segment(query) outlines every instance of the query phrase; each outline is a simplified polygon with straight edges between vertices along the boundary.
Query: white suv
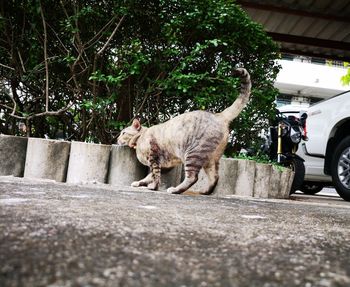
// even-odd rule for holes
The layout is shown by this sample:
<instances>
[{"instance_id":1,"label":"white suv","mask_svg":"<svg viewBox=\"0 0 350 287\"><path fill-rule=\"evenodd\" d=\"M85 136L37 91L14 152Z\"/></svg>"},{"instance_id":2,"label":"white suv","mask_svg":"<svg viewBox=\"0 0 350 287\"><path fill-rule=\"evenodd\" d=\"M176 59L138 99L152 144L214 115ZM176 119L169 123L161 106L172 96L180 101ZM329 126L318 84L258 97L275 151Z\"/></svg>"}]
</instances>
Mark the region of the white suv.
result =
<instances>
[{"instance_id":1,"label":"white suv","mask_svg":"<svg viewBox=\"0 0 350 287\"><path fill-rule=\"evenodd\" d=\"M308 141L302 143L302 148L299 147L298 154L304 158L306 171L304 185L304 190L310 188L310 193L315 193L317 188L322 189L323 186L329 185L333 185L336 189L339 195L345 200L350 201L350 91L349 91L318 103L308 108L306 124ZM312 192L314 187L315 192Z\"/></svg>"}]
</instances>

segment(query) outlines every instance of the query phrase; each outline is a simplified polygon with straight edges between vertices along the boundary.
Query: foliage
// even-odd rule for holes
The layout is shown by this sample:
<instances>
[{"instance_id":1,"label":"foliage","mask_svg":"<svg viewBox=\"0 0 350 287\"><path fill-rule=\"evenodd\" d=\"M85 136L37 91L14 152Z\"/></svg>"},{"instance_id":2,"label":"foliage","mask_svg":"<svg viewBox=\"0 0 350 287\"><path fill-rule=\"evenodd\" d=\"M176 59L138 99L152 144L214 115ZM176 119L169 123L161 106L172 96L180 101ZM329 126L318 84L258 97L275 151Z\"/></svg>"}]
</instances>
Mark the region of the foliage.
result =
<instances>
[{"instance_id":1,"label":"foliage","mask_svg":"<svg viewBox=\"0 0 350 287\"><path fill-rule=\"evenodd\" d=\"M232 0L206 0L98 1L10 0L1 2L0 33L0 54L1 99L0 106L0 132L16 134L19 121L26 121L30 135L56 137L58 132L62 132L65 138L79 140L91 139L96 142L111 143L122 127L136 115L142 116L146 125L156 124L180 113L196 109L206 109L214 112L221 111L232 103L237 96L240 82L231 75L236 66L244 66L250 72L253 83L252 100L240 117L233 122L232 146L234 150L239 150L241 146L254 143L261 129L274 112L273 103L277 92L272 86L279 68L274 61L278 56L277 46L265 33L261 26L251 21L248 17Z\"/></svg>"},{"instance_id":2,"label":"foliage","mask_svg":"<svg viewBox=\"0 0 350 287\"><path fill-rule=\"evenodd\" d=\"M349 85L350 85L350 68L347 69L347 74L345 74L345 75L341 77L341 81L344 86ZM345 67L348 67L349 65L349 63L344 63Z\"/></svg>"},{"instance_id":3,"label":"foliage","mask_svg":"<svg viewBox=\"0 0 350 287\"><path fill-rule=\"evenodd\" d=\"M269 164L276 164L276 162L271 160L270 160L268 156L263 154L253 155L249 155L242 153L239 154L232 157L236 159L238 159L250 160L254 161L258 163Z\"/></svg>"},{"instance_id":4,"label":"foliage","mask_svg":"<svg viewBox=\"0 0 350 287\"><path fill-rule=\"evenodd\" d=\"M249 160L254 161L261 164L269 164L276 170L280 172L283 172L287 167L281 164L276 162L277 161L270 160L268 156L264 154L259 154L252 156L244 154L241 154L235 155L232 157L236 159Z\"/></svg>"}]
</instances>

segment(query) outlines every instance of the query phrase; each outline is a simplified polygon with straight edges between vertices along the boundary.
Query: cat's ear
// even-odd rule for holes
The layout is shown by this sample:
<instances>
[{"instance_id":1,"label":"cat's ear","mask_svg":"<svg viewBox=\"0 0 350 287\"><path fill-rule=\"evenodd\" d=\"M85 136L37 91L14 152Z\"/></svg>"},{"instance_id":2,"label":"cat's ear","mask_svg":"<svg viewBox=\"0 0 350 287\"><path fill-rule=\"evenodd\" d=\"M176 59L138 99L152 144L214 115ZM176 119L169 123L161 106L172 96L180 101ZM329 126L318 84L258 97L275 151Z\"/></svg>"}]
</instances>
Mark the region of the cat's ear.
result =
<instances>
[{"instance_id":1,"label":"cat's ear","mask_svg":"<svg viewBox=\"0 0 350 287\"><path fill-rule=\"evenodd\" d=\"M141 124L139 120L135 118L132 123L132 127L138 131L141 129Z\"/></svg>"}]
</instances>

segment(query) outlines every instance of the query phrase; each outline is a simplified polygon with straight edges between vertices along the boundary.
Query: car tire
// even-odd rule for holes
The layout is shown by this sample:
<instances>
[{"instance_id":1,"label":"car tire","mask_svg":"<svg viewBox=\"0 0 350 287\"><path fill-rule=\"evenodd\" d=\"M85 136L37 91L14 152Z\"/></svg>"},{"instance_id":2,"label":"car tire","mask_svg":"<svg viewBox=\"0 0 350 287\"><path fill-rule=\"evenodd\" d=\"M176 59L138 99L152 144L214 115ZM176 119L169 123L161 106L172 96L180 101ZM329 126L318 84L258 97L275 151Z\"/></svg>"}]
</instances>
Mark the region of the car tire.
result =
<instances>
[{"instance_id":1,"label":"car tire","mask_svg":"<svg viewBox=\"0 0 350 287\"><path fill-rule=\"evenodd\" d=\"M331 172L333 183L338 194L346 201L350 201L350 136L345 137L336 147L334 151L334 154L331 166Z\"/></svg>"},{"instance_id":2,"label":"car tire","mask_svg":"<svg viewBox=\"0 0 350 287\"><path fill-rule=\"evenodd\" d=\"M302 160L298 158L293 158L290 163L290 168L294 171L295 175L292 184L290 194L293 194L295 191L300 189L304 181L305 173L305 166L303 160Z\"/></svg>"},{"instance_id":3,"label":"car tire","mask_svg":"<svg viewBox=\"0 0 350 287\"><path fill-rule=\"evenodd\" d=\"M315 182L304 182L301 187L300 189L304 194L313 195L319 192L323 189L324 186L322 184Z\"/></svg>"}]
</instances>

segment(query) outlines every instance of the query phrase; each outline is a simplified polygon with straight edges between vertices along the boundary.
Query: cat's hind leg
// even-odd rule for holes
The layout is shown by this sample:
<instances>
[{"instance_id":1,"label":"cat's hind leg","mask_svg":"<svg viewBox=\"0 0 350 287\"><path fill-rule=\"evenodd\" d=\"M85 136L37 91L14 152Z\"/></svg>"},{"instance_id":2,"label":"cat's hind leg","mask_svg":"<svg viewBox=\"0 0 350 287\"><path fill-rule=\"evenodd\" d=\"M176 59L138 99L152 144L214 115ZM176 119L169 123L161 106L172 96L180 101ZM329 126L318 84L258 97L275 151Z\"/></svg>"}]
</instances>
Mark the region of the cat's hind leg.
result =
<instances>
[{"instance_id":1,"label":"cat's hind leg","mask_svg":"<svg viewBox=\"0 0 350 287\"><path fill-rule=\"evenodd\" d=\"M204 167L204 170L207 176L208 180L208 185L207 189L203 192L202 192L199 194L206 195L210 195L214 190L217 184L219 177L218 172L219 166L219 162L213 161L211 161L208 165Z\"/></svg>"},{"instance_id":2,"label":"cat's hind leg","mask_svg":"<svg viewBox=\"0 0 350 287\"><path fill-rule=\"evenodd\" d=\"M192 162L194 161L188 160L192 158L190 155L186 160L185 165L185 178L182 183L175 187L171 187L167 189L168 194L169 193L176 194L180 194L187 190L188 189L194 184L197 182L199 172L203 165L202 161Z\"/></svg>"},{"instance_id":3,"label":"cat's hind leg","mask_svg":"<svg viewBox=\"0 0 350 287\"><path fill-rule=\"evenodd\" d=\"M168 194L169 193L176 194L180 194L187 190L188 189L194 184L196 183L198 179L198 175L199 171L195 173L189 173L191 174L186 173L185 178L181 184L175 187L171 187L167 189Z\"/></svg>"}]
</instances>

